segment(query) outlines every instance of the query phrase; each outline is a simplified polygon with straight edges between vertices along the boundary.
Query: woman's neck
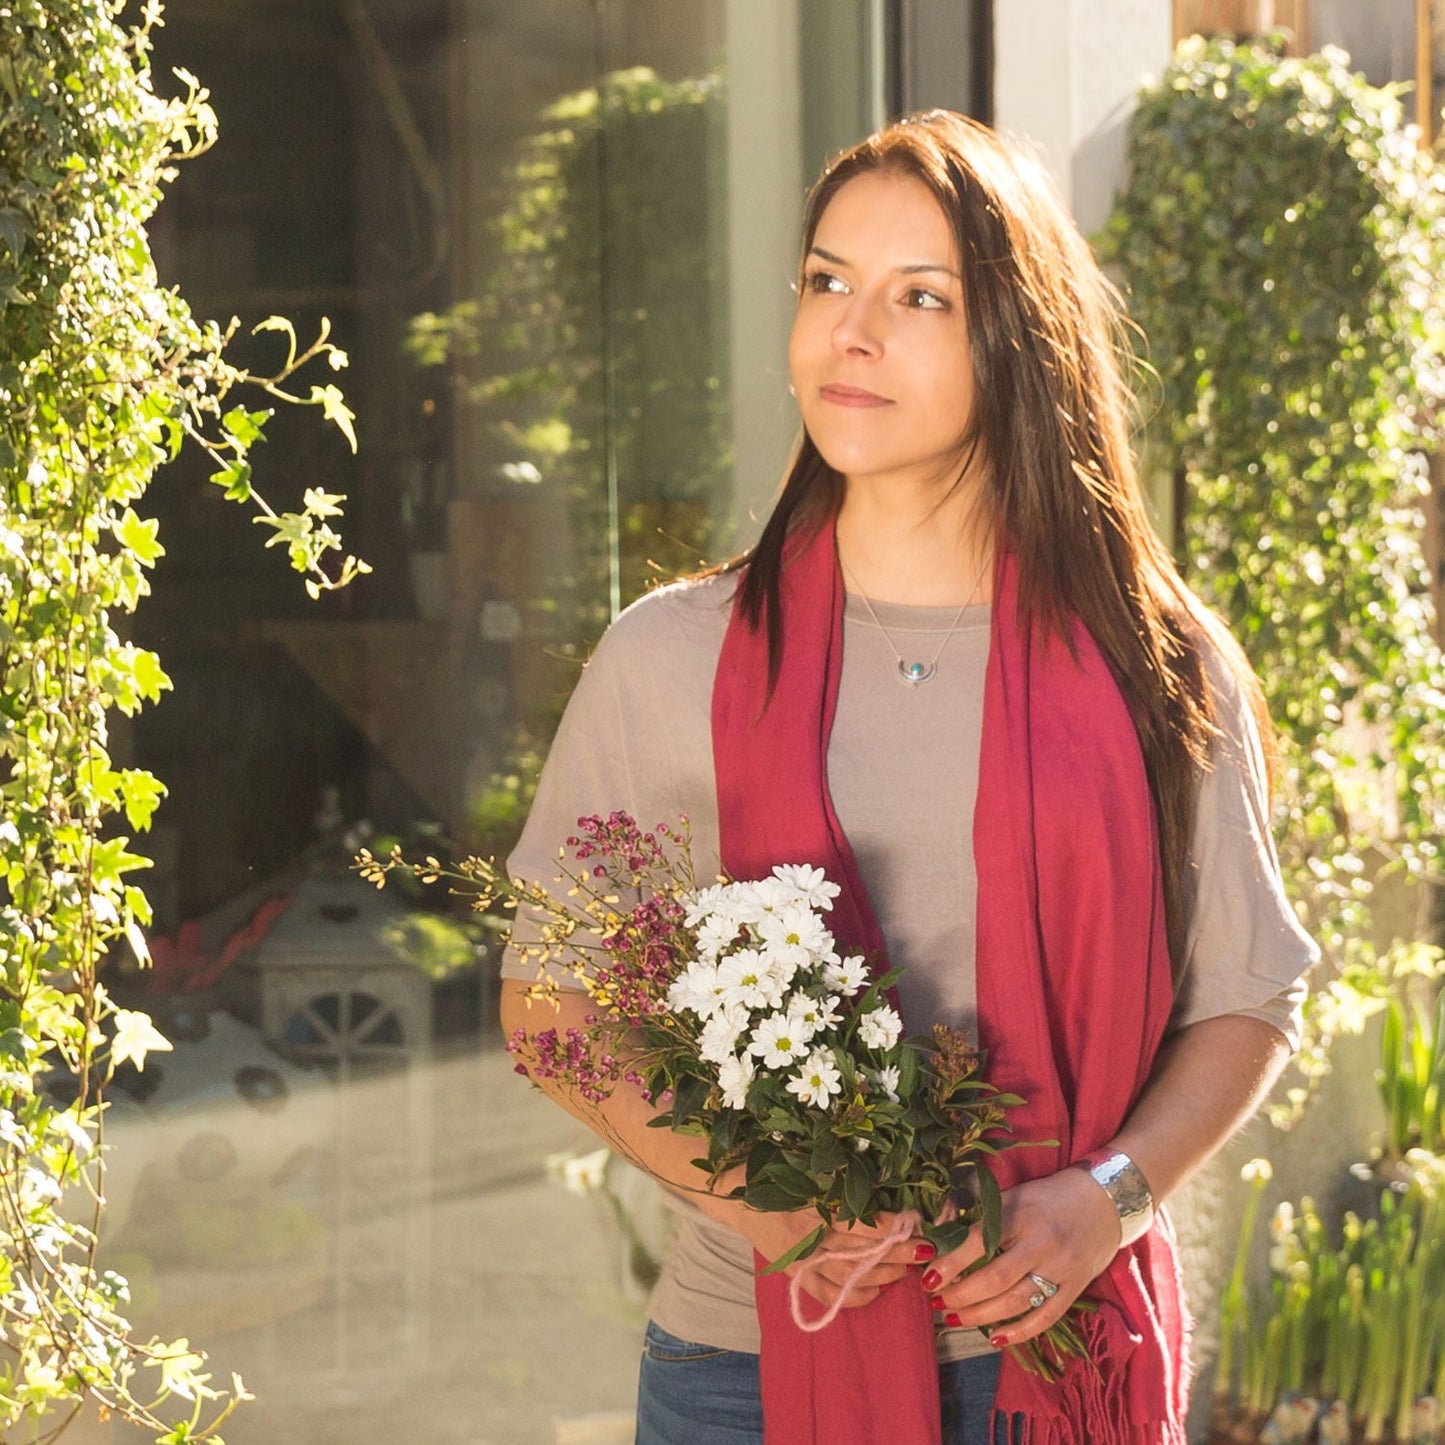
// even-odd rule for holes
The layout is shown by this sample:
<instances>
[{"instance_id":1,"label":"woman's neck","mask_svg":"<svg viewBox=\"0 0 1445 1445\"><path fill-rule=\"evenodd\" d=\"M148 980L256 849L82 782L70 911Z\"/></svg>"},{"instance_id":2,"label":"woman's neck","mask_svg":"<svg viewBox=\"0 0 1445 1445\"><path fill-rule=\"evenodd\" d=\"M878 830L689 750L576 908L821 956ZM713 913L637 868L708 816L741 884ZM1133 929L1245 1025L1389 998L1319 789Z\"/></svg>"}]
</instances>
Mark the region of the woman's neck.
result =
<instances>
[{"instance_id":1,"label":"woman's neck","mask_svg":"<svg viewBox=\"0 0 1445 1445\"><path fill-rule=\"evenodd\" d=\"M992 530L981 489L964 485L940 502L936 493L911 496L849 481L837 519L836 537L848 587L876 601L918 606L952 606L988 601L991 595Z\"/></svg>"}]
</instances>

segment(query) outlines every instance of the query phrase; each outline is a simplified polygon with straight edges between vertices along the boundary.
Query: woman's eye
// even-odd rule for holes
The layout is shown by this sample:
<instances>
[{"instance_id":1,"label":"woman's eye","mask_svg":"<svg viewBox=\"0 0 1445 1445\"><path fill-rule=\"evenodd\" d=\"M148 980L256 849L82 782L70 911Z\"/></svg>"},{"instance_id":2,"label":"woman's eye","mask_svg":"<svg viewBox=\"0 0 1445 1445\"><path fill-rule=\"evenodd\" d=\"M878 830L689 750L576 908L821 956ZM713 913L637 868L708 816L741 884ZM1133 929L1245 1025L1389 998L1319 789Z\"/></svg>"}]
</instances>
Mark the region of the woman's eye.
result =
<instances>
[{"instance_id":1,"label":"woman's eye","mask_svg":"<svg viewBox=\"0 0 1445 1445\"><path fill-rule=\"evenodd\" d=\"M804 282L806 290L815 294L843 294L846 290L846 284L834 274L822 271L808 273Z\"/></svg>"},{"instance_id":2,"label":"woman's eye","mask_svg":"<svg viewBox=\"0 0 1445 1445\"><path fill-rule=\"evenodd\" d=\"M945 299L932 292L922 288L912 288L905 294L905 304L911 309L946 309L948 304Z\"/></svg>"}]
</instances>

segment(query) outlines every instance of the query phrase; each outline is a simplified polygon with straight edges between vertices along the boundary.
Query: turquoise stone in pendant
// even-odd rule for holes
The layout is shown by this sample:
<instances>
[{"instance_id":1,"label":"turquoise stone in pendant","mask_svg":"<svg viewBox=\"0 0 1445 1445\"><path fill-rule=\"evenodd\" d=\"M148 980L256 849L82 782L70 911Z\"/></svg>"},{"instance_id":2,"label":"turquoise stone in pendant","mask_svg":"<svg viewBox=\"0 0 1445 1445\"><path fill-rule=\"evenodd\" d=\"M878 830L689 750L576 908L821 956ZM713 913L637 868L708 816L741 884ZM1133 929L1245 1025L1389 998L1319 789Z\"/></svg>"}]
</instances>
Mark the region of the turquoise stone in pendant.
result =
<instances>
[{"instance_id":1,"label":"turquoise stone in pendant","mask_svg":"<svg viewBox=\"0 0 1445 1445\"><path fill-rule=\"evenodd\" d=\"M900 674L904 681L911 686L917 686L929 680L935 675L937 668L936 660L927 664L916 662L910 664L900 660L898 665Z\"/></svg>"}]
</instances>

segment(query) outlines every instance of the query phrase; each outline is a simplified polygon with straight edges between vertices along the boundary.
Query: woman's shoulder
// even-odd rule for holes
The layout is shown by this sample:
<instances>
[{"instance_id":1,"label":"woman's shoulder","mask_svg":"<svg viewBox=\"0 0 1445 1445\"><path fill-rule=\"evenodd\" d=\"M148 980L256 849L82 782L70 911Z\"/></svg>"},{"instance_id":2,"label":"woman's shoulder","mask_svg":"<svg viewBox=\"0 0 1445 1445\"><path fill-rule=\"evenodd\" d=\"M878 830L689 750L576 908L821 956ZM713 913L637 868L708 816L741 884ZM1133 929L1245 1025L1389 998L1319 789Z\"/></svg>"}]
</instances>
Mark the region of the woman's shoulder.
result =
<instances>
[{"instance_id":1,"label":"woman's shoulder","mask_svg":"<svg viewBox=\"0 0 1445 1445\"><path fill-rule=\"evenodd\" d=\"M625 608L606 631L594 654L656 655L659 651L669 655L676 650L719 649L725 634L738 581L737 573L713 573L677 581L651 590Z\"/></svg>"},{"instance_id":2,"label":"woman's shoulder","mask_svg":"<svg viewBox=\"0 0 1445 1445\"><path fill-rule=\"evenodd\" d=\"M1258 734L1262 701L1258 680L1241 645L1215 613L1201 608L1197 622L1196 641L1218 737L1236 744L1259 746Z\"/></svg>"}]
</instances>

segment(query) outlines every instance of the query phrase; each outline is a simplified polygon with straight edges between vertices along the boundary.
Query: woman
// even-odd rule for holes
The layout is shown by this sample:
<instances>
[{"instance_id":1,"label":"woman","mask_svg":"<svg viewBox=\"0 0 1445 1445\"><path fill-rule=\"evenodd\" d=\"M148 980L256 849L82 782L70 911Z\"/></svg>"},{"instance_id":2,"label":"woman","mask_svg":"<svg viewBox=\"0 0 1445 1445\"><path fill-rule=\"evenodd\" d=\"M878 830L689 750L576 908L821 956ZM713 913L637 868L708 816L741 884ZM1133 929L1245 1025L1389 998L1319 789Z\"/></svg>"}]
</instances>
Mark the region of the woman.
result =
<instances>
[{"instance_id":1,"label":"woman","mask_svg":"<svg viewBox=\"0 0 1445 1445\"><path fill-rule=\"evenodd\" d=\"M1184 587L1146 519L1130 455L1113 296L1039 166L971 121L938 110L902 120L835 160L810 195L789 371L805 429L783 490L756 549L716 573L659 591L628 610L598 646L560 728L512 873L543 878L578 814L624 808L645 823L688 814L701 870L716 856L732 876L759 876L772 862L818 862L843 881L854 941L905 969L899 991L910 1031L941 1021L979 1030L993 1081L1028 1101L1010 1118L1031 1147L1002 1155L1004 1250L980 1269L977 1237L941 1259L917 1241L895 1246L846 1296L844 1313L816 1339L853 1342L856 1370L829 1344L808 1358L753 1263L780 1255L816 1222L696 1192L695 1141L645 1127L651 1106L625 1088L605 1104L606 1124L653 1174L682 1186L673 1256L653 1300L639 1395L639 1442L862 1441L1183 1441L1185 1321L1169 1233L1154 1208L1252 1113L1295 1042L1298 979L1314 956L1282 895L1269 838L1256 683L1238 650ZM937 1367L878 1398L866 1362L898 1346L885 1303L923 1297L937 1322ZM1007 1348L1040 1335L1086 1293L1089 1359L1052 1385L1025 1371ZM502 1005L505 1029L537 1027L520 999L528 969L513 959ZM825 1250L808 1291L831 1304L849 1267Z\"/></svg>"}]
</instances>

